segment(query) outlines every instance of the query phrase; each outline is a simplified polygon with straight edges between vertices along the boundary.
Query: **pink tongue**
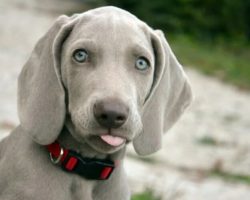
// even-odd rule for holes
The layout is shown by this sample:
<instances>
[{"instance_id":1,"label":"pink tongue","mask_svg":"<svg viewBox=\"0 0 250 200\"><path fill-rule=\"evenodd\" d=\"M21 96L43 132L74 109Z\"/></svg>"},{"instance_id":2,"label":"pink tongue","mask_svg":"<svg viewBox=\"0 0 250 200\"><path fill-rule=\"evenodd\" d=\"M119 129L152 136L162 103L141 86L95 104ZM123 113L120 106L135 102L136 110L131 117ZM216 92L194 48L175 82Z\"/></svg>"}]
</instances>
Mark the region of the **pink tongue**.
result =
<instances>
[{"instance_id":1,"label":"pink tongue","mask_svg":"<svg viewBox=\"0 0 250 200\"><path fill-rule=\"evenodd\" d=\"M103 135L102 134L101 139L107 143L112 146L118 146L125 142L125 139L120 137L108 135Z\"/></svg>"}]
</instances>

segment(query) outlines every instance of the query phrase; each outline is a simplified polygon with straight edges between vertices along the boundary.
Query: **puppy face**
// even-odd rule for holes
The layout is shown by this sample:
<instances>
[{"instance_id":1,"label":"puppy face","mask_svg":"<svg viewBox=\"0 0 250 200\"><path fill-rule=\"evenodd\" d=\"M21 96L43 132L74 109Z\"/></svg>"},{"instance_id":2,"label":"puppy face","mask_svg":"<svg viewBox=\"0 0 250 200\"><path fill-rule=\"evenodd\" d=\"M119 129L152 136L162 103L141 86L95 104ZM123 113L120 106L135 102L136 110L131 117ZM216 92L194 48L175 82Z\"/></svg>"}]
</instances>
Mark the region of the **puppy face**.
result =
<instances>
[{"instance_id":1,"label":"puppy face","mask_svg":"<svg viewBox=\"0 0 250 200\"><path fill-rule=\"evenodd\" d=\"M113 12L109 14L94 13L94 16L84 18L77 23L65 42L62 49L61 66L62 79L66 92L66 108L67 112L66 125L75 139L81 142L86 142L97 151L109 153L116 151L123 147L127 143L132 141L134 137L142 131L142 121L141 117L143 105L150 91L153 82L154 70L154 54L149 35L144 28L143 23L139 23L131 16ZM112 113L121 113L116 116L118 120L122 117L122 122L118 126L104 122L110 118L110 109ZM102 113L103 119L99 120L95 110L97 107L101 107Z\"/></svg>"},{"instance_id":2,"label":"puppy face","mask_svg":"<svg viewBox=\"0 0 250 200\"><path fill-rule=\"evenodd\" d=\"M60 16L45 35L38 41L30 57L24 66L18 80L18 110L21 126L37 144L47 145L57 140L65 124L74 138L83 144L87 143L96 150L103 153L111 153L117 151L127 143L133 140L133 145L137 153L141 155L148 155L155 152L161 148L162 136L170 129L190 103L192 99L192 91L187 77L182 67L173 53L163 33L158 30L154 30L131 14L118 8L112 7L102 7L69 17L65 16Z\"/></svg>"}]
</instances>

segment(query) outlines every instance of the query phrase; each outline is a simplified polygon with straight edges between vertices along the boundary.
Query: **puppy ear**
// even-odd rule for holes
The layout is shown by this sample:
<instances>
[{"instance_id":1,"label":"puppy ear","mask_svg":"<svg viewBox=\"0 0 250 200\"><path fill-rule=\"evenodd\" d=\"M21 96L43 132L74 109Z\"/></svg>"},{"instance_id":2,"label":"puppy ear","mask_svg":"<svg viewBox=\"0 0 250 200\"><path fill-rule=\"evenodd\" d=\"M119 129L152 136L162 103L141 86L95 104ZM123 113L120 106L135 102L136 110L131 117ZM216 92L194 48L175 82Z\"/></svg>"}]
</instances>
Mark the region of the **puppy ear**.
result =
<instances>
[{"instance_id":1,"label":"puppy ear","mask_svg":"<svg viewBox=\"0 0 250 200\"><path fill-rule=\"evenodd\" d=\"M141 155L147 155L155 152L161 148L162 138L163 133L167 132L178 119L185 109L190 103L192 99L192 94L190 85L184 72L182 67L176 58L167 42L163 33L159 30L151 32L152 44L155 54L155 71L153 84L149 96L144 105L142 116L143 130L133 142L136 152Z\"/></svg>"},{"instance_id":2,"label":"puppy ear","mask_svg":"<svg viewBox=\"0 0 250 200\"><path fill-rule=\"evenodd\" d=\"M19 77L18 84L18 114L20 119L21 127L38 143L44 145L51 143L57 138L63 126L65 115L65 95L63 86L61 81L60 62L61 50L63 43L72 30L76 20L76 16L70 17L64 16L60 16L45 35L37 43L30 57L24 66Z\"/></svg>"}]
</instances>

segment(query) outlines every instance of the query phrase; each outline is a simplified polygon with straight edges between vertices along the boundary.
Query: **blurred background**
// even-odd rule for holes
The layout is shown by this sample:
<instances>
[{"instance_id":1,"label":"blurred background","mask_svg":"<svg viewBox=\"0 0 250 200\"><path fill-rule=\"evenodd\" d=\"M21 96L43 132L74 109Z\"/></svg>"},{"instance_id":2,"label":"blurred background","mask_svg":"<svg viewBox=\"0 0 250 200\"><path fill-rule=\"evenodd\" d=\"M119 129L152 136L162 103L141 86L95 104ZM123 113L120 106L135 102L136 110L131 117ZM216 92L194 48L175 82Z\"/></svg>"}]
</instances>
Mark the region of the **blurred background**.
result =
<instances>
[{"instance_id":1,"label":"blurred background","mask_svg":"<svg viewBox=\"0 0 250 200\"><path fill-rule=\"evenodd\" d=\"M164 137L163 149L152 156L144 157L137 156L131 146L128 149L128 154L125 165L133 194L132 200L250 200L250 194L250 64L250 1L228 0L156 0L152 1L130 0L0 0L0 92L0 139L6 136L18 123L16 103L17 77L23 65L29 56L37 40L42 36L57 17L61 14L70 15L74 13L105 5L113 5L127 10L134 14L154 28L163 30L171 47L190 78L195 96L195 100L192 105L175 126Z\"/></svg>"}]
</instances>

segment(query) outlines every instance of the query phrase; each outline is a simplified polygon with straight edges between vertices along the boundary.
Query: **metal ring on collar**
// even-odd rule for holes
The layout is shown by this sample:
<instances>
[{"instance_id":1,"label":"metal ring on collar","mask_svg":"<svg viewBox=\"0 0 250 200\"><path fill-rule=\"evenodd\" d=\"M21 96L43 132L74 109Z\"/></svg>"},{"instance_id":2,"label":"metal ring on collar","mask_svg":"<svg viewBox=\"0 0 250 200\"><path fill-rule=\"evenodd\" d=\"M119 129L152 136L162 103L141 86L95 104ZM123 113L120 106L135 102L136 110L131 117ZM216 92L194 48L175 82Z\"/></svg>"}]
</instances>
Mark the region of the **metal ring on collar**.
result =
<instances>
[{"instance_id":1,"label":"metal ring on collar","mask_svg":"<svg viewBox=\"0 0 250 200\"><path fill-rule=\"evenodd\" d=\"M60 161L64 153L64 151L62 147L60 150L60 154L55 160L53 157L51 153L50 154L50 158L52 163L54 164L58 164Z\"/></svg>"}]
</instances>

